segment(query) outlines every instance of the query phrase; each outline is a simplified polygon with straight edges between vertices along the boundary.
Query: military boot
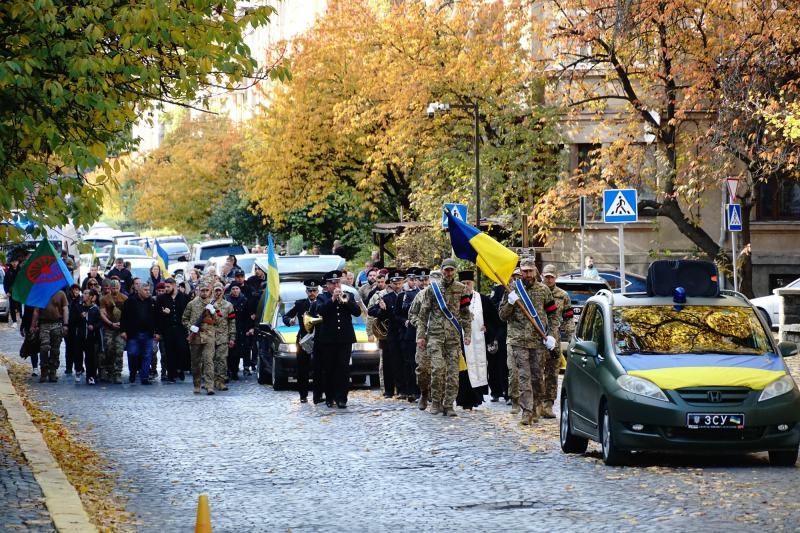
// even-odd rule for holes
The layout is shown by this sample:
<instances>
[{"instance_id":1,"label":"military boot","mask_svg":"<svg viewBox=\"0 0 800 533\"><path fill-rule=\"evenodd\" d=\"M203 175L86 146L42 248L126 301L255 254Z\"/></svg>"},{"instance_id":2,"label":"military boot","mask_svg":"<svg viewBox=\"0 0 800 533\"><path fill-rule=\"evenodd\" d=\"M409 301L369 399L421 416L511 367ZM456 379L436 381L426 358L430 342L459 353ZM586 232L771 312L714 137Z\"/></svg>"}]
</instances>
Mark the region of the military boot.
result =
<instances>
[{"instance_id":1,"label":"military boot","mask_svg":"<svg viewBox=\"0 0 800 533\"><path fill-rule=\"evenodd\" d=\"M556 418L556 417L553 411L553 402L549 401L545 401L540 407L540 416L546 419L552 419Z\"/></svg>"},{"instance_id":2,"label":"military boot","mask_svg":"<svg viewBox=\"0 0 800 533\"><path fill-rule=\"evenodd\" d=\"M455 417L458 415L457 414L453 408L444 408L443 413L444 416L451 417Z\"/></svg>"},{"instance_id":3,"label":"military boot","mask_svg":"<svg viewBox=\"0 0 800 533\"><path fill-rule=\"evenodd\" d=\"M428 404L428 393L426 392L422 392L419 401L418 406L420 410L424 410L427 408Z\"/></svg>"},{"instance_id":4,"label":"military boot","mask_svg":"<svg viewBox=\"0 0 800 533\"><path fill-rule=\"evenodd\" d=\"M436 415L443 413L441 404L437 401L433 401L431 405L431 411L430 409L431 414Z\"/></svg>"},{"instance_id":5,"label":"military boot","mask_svg":"<svg viewBox=\"0 0 800 533\"><path fill-rule=\"evenodd\" d=\"M530 411L524 410L520 423L522 425L529 426L539 421L534 411Z\"/></svg>"},{"instance_id":6,"label":"military boot","mask_svg":"<svg viewBox=\"0 0 800 533\"><path fill-rule=\"evenodd\" d=\"M517 414L520 412L520 408L518 400L516 400L512 399L511 415L512 414Z\"/></svg>"}]
</instances>

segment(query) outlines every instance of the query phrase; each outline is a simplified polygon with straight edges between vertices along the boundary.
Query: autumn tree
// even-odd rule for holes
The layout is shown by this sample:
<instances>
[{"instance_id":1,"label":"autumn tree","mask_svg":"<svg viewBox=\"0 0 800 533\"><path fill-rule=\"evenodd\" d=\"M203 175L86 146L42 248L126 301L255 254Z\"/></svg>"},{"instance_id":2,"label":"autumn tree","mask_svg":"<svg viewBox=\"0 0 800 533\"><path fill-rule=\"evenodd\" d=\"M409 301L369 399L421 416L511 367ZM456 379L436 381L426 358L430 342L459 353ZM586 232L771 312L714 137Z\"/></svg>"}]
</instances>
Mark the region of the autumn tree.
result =
<instances>
[{"instance_id":1,"label":"autumn tree","mask_svg":"<svg viewBox=\"0 0 800 533\"><path fill-rule=\"evenodd\" d=\"M200 114L195 117L186 112L178 112L176 128L166 135L160 147L144 156L143 160L133 162L119 176L121 203L128 218L143 226L172 228L180 232L199 233L208 231L210 219L219 230L224 226L224 221L213 217L225 214L231 227L236 226L236 207L230 204L232 198L228 195L242 196L243 183L239 166L242 137L238 128L228 118L210 114ZM247 218L247 203L240 200L241 214ZM245 220L245 227L253 227Z\"/></svg>"},{"instance_id":2,"label":"autumn tree","mask_svg":"<svg viewBox=\"0 0 800 533\"><path fill-rule=\"evenodd\" d=\"M557 141L552 119L539 104L540 73L524 44L530 30L529 12L518 2L465 1L433 6L428 1L378 2L360 1L331 1L326 17L292 43L291 82L275 88L270 105L248 135L243 164L250 176L248 190L266 218L279 227L290 223L291 215L299 212L315 218L335 204L348 207L347 215L338 222L344 232L377 220L440 220L443 201L473 203L473 113L459 108L478 103L483 182L482 213L519 212L557 175L557 155L552 148ZM451 113L427 119L427 104L434 101L452 102Z\"/></svg>"},{"instance_id":3,"label":"autumn tree","mask_svg":"<svg viewBox=\"0 0 800 533\"><path fill-rule=\"evenodd\" d=\"M696 214L709 190L719 189L722 177L740 173L743 167L751 184L776 172L793 171L793 148L771 136L750 105L758 95L774 95L786 89L788 80L795 78L793 57L796 53L797 5L777 10L772 2L711 0L639 0L627 3L610 0L548 0L552 51L556 53L553 88L575 115L600 117L616 140L598 150L593 162L559 184L548 194L546 208L537 210L537 221L546 232L564 212L563 208L583 194L598 195L602 189L631 186L645 191L639 208L669 219L706 257L731 265L722 247L706 232Z\"/></svg>"},{"instance_id":4,"label":"autumn tree","mask_svg":"<svg viewBox=\"0 0 800 533\"><path fill-rule=\"evenodd\" d=\"M91 223L100 216L103 188L111 186L117 166L108 157L135 147L129 127L150 107L161 102L179 103L202 102L211 89L231 88L250 78L264 76L243 40L245 29L266 24L275 10L267 5L240 11L235 0L182 2L102 0L11 0L0 2L0 55L0 219L5 220L16 210L25 210L30 218L42 224L57 226L71 221L77 226ZM90 169L97 169L94 179L86 176ZM279 69L270 74L283 75L286 71Z\"/></svg>"}]
</instances>

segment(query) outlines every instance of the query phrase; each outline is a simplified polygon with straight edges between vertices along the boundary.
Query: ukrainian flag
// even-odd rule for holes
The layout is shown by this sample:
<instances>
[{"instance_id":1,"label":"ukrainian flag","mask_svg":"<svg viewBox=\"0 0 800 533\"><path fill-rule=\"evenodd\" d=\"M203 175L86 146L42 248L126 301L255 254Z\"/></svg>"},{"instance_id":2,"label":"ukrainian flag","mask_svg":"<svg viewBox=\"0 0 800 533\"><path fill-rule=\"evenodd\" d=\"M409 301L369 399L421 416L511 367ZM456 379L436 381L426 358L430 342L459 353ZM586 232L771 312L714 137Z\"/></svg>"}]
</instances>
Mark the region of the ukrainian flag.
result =
<instances>
[{"instance_id":1,"label":"ukrainian flag","mask_svg":"<svg viewBox=\"0 0 800 533\"><path fill-rule=\"evenodd\" d=\"M167 266L169 263L169 258L167 253L160 245L157 239L154 240L155 254L155 258L157 263L160 267L162 274L162 276L166 278L171 276L168 270Z\"/></svg>"},{"instance_id":2,"label":"ukrainian flag","mask_svg":"<svg viewBox=\"0 0 800 533\"><path fill-rule=\"evenodd\" d=\"M486 234L456 218L445 207L452 247L457 257L474 262L486 276L496 282L504 285L508 283L519 260L519 256Z\"/></svg>"},{"instance_id":3,"label":"ukrainian flag","mask_svg":"<svg viewBox=\"0 0 800 533\"><path fill-rule=\"evenodd\" d=\"M144 249L148 256L152 257L153 255L153 250L150 244L149 239L150 238L146 238L144 246Z\"/></svg>"},{"instance_id":4,"label":"ukrainian flag","mask_svg":"<svg viewBox=\"0 0 800 533\"><path fill-rule=\"evenodd\" d=\"M261 319L261 323L266 323L271 324L278 304L280 292L279 283L279 275L274 246L273 238L271 234L268 235L268 256L267 260L268 264L267 275L267 282L264 294L264 306Z\"/></svg>"}]
</instances>

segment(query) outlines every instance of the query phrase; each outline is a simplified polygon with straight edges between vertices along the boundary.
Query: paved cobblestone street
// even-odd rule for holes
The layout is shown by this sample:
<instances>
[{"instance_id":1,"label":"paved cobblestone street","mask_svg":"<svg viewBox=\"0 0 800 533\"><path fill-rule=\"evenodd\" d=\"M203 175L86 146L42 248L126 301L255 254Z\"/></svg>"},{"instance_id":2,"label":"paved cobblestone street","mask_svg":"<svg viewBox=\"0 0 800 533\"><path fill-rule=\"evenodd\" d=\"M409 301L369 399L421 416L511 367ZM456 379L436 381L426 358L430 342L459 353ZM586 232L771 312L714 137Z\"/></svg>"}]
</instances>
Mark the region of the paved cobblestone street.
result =
<instances>
[{"instance_id":1,"label":"paved cobblestone street","mask_svg":"<svg viewBox=\"0 0 800 533\"><path fill-rule=\"evenodd\" d=\"M173 385L108 385L90 387L62 378L55 384L32 383L32 396L71 423L110 460L120 474L119 491L129 499L128 509L137 516L139 532L192 531L199 493L208 493L214 531L529 531L560 529L637 531L698 530L800 531L800 507L796 493L798 468L771 468L764 454L726 459L649 455L639 458L636 467L609 468L602 465L596 444L586 456L565 456L558 447L556 420L549 420L530 429L521 428L503 403L486 403L477 410L452 419L419 411L414 404L383 399L376 390L357 390L344 410L298 403L296 391L276 392L251 380L232 384L231 391L211 397L192 395L190 380ZM0 352L15 353L15 339L2 327Z\"/></svg>"}]
</instances>

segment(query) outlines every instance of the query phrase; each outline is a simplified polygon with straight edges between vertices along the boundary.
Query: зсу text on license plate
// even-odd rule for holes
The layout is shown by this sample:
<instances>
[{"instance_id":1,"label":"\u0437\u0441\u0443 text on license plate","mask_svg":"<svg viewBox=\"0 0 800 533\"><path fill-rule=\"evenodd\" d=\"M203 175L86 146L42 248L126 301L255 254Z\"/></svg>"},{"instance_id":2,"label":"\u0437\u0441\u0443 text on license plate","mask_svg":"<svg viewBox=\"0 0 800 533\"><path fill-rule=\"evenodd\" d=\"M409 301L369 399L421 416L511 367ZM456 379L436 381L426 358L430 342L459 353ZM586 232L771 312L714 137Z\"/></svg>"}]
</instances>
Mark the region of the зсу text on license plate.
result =
<instances>
[{"instance_id":1,"label":"\u0437\u0441\u0443 text on license plate","mask_svg":"<svg viewBox=\"0 0 800 533\"><path fill-rule=\"evenodd\" d=\"M703 413L687 413L687 427L691 429L714 429L718 428L727 429L742 429L744 426L744 414L725 414Z\"/></svg>"}]
</instances>

